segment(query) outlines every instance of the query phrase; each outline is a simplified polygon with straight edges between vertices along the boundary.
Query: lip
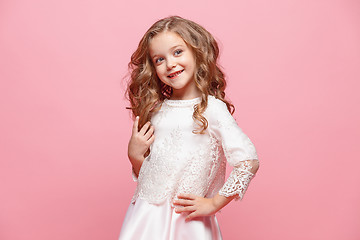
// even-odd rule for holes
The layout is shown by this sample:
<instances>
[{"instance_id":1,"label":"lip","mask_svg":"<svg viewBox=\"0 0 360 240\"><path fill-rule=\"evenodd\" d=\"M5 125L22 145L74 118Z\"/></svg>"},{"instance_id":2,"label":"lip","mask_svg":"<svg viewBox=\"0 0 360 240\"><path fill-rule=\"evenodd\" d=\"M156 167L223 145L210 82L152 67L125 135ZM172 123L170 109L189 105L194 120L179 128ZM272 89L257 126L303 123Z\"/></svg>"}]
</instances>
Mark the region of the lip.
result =
<instances>
[{"instance_id":1,"label":"lip","mask_svg":"<svg viewBox=\"0 0 360 240\"><path fill-rule=\"evenodd\" d=\"M167 77L172 79L178 77L184 70L183 68L182 70L176 71L172 73L170 73ZM177 73L179 72L179 74L173 77L170 77L170 75Z\"/></svg>"}]
</instances>

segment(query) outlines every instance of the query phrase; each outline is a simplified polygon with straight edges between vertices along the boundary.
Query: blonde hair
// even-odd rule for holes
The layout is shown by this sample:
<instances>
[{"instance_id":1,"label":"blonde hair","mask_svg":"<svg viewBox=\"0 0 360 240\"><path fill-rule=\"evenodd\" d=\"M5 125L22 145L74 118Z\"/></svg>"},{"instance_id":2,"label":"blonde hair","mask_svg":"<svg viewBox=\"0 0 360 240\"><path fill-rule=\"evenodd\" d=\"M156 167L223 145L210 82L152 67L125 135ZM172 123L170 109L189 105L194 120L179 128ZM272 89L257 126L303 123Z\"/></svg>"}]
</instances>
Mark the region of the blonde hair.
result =
<instances>
[{"instance_id":1,"label":"blonde hair","mask_svg":"<svg viewBox=\"0 0 360 240\"><path fill-rule=\"evenodd\" d=\"M128 65L130 73L130 80L126 92L126 94L130 102L133 116L140 116L139 129L148 121L150 120L153 113L159 110L163 100L171 96L173 89L169 86L163 83L158 77L149 53L149 44L151 39L158 34L165 31L170 31L179 35L193 52L196 60L196 70L194 78L196 87L201 91L201 102L194 106L193 118L198 124L200 129L192 132L203 134L208 126L208 122L203 114L207 107L208 101L208 95L211 95L226 103L228 110L232 115L235 109L233 105L225 100L225 93L226 83L224 74L221 70L217 62L219 54L218 44L211 34L204 28L195 22L176 16L171 16L157 21L149 28L140 41L136 51L132 54L131 59Z\"/></svg>"}]
</instances>

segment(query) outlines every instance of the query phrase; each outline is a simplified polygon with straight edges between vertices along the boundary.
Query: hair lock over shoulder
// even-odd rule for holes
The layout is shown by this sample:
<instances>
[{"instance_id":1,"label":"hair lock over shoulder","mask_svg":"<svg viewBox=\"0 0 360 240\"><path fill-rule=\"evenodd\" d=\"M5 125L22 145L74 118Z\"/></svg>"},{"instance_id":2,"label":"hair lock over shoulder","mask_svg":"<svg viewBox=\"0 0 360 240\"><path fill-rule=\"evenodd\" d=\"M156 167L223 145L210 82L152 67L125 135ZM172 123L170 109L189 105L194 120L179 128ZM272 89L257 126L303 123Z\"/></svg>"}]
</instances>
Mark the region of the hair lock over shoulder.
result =
<instances>
[{"instance_id":1,"label":"hair lock over shoulder","mask_svg":"<svg viewBox=\"0 0 360 240\"><path fill-rule=\"evenodd\" d=\"M136 50L131 56L131 60L128 65L130 77L126 93L128 100L130 101L133 117L140 116L139 128L141 128L145 123L151 119L152 114L160 109L162 101L169 98L173 91L171 87L163 83L158 77L150 57L149 50L149 44L151 39L158 34L165 31L170 31L178 34L192 50L195 56L196 61L195 84L201 93L201 102L194 106L193 118L200 128L192 132L203 134L209 124L203 114L207 107L209 94L225 102L230 113L233 114L235 109L233 105L225 100L225 93L226 83L225 76L217 62L219 54L218 44L212 35L204 28L195 22L176 16L172 16L158 20L152 25L142 37Z\"/></svg>"}]
</instances>

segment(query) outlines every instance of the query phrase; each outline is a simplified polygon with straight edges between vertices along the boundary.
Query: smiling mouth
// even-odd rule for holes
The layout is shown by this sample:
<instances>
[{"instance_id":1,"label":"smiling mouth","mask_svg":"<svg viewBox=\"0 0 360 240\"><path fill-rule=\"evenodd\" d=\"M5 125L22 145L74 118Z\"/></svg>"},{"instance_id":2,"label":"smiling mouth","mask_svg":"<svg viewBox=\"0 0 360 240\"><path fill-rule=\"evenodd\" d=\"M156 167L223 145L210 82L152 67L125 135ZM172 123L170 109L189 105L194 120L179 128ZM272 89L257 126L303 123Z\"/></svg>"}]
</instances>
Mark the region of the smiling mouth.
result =
<instances>
[{"instance_id":1,"label":"smiling mouth","mask_svg":"<svg viewBox=\"0 0 360 240\"><path fill-rule=\"evenodd\" d=\"M184 71L184 70L185 69L181 70L167 76L169 78L174 78L179 75Z\"/></svg>"}]
</instances>

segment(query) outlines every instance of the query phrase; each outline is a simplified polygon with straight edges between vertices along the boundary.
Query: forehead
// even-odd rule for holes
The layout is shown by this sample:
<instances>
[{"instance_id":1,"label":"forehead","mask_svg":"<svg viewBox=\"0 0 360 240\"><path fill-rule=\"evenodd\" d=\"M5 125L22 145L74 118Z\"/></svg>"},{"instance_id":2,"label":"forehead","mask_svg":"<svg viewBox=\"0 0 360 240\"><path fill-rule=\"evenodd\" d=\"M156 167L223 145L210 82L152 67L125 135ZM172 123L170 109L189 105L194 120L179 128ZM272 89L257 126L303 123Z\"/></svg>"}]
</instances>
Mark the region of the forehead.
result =
<instances>
[{"instance_id":1,"label":"forehead","mask_svg":"<svg viewBox=\"0 0 360 240\"><path fill-rule=\"evenodd\" d=\"M186 47L186 44L182 38L177 34L173 32L166 31L158 34L150 40L149 46L149 50L151 55L165 53L175 46L181 45L185 47Z\"/></svg>"}]
</instances>

